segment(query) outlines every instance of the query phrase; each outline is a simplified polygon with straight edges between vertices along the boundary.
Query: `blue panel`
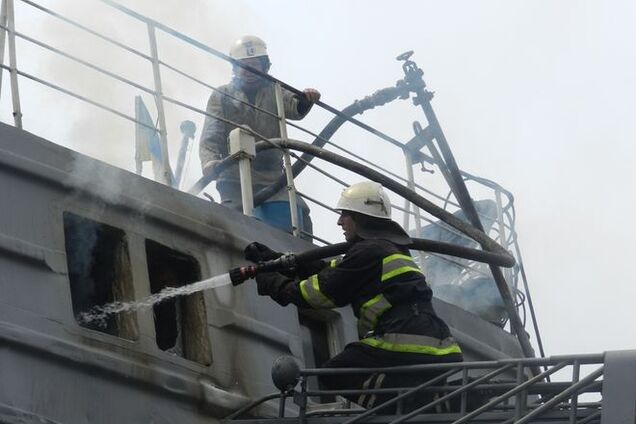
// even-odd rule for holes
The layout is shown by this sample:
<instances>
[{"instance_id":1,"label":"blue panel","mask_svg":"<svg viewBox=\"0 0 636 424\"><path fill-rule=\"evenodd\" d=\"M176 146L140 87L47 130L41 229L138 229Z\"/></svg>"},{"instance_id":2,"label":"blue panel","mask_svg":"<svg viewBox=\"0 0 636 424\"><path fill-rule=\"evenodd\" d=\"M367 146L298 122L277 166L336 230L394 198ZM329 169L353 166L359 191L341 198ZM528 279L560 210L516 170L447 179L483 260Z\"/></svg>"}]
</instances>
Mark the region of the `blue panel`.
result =
<instances>
[{"instance_id":1,"label":"blue panel","mask_svg":"<svg viewBox=\"0 0 636 424\"><path fill-rule=\"evenodd\" d=\"M275 201L271 202L266 202L255 208L254 207L253 213L254 217L268 224L291 234L291 227L292 229L289 202L283 201ZM302 214L302 210L300 206L297 206L297 213L299 226L301 230L306 231Z\"/></svg>"}]
</instances>

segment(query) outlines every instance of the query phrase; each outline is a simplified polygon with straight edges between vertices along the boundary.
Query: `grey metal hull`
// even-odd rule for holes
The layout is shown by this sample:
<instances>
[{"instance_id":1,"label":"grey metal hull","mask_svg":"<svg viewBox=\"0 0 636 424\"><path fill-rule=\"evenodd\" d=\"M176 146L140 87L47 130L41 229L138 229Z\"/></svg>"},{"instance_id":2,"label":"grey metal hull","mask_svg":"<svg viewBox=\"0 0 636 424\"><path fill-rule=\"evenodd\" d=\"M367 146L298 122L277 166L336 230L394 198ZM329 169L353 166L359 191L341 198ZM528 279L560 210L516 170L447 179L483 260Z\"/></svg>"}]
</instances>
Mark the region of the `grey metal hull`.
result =
<instances>
[{"instance_id":1,"label":"grey metal hull","mask_svg":"<svg viewBox=\"0 0 636 424\"><path fill-rule=\"evenodd\" d=\"M259 296L251 283L236 288L224 287L203 293L206 335L211 363L207 365L158 348L152 309L136 313L136 335L134 341L78 325L73 312L63 214L71 213L122 231L127 244L132 288L136 299L150 295L147 243L148 239L195 259L203 279L214 276L244 262L241 249L255 239L282 251L300 251L312 245L292 237L251 218L82 155L12 127L0 123L0 190L2 197L0 217L0 422L114 423L153 422L211 423L253 399L275 391L270 379L270 367L275 358L287 353L310 367L311 342L305 339L296 308L283 308ZM451 326L468 360L498 359L521 356L517 340L501 329L451 305L436 300L435 308ZM329 349L336 351L355 338L355 324L349 308L328 316Z\"/></svg>"}]
</instances>

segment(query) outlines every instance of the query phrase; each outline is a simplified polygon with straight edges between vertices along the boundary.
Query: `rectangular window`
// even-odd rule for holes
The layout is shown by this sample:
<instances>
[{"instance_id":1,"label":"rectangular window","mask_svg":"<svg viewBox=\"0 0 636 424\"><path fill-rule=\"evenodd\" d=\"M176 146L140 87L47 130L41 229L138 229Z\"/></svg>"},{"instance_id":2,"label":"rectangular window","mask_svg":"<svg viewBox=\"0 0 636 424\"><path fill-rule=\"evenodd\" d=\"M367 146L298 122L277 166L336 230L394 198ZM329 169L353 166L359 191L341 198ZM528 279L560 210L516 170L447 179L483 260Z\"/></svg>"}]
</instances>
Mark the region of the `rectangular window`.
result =
<instances>
[{"instance_id":1,"label":"rectangular window","mask_svg":"<svg viewBox=\"0 0 636 424\"><path fill-rule=\"evenodd\" d=\"M76 317L81 313L89 311L93 306L100 306L115 301L129 301L134 299L130 258L125 233L120 229L85 218L65 211L63 215L66 252L73 312ZM126 339L135 340L139 336L135 312L111 315L103 323L89 323L79 322L82 326Z\"/></svg>"},{"instance_id":2,"label":"rectangular window","mask_svg":"<svg viewBox=\"0 0 636 424\"><path fill-rule=\"evenodd\" d=\"M157 345L160 349L196 362L206 365L211 364L211 353L209 344L205 304L202 291L186 296L182 296L159 303L154 306L154 319ZM146 240L146 253L151 292L157 293L168 287L179 287L201 280L201 274L198 262L192 257L167 247L151 240Z\"/></svg>"}]
</instances>

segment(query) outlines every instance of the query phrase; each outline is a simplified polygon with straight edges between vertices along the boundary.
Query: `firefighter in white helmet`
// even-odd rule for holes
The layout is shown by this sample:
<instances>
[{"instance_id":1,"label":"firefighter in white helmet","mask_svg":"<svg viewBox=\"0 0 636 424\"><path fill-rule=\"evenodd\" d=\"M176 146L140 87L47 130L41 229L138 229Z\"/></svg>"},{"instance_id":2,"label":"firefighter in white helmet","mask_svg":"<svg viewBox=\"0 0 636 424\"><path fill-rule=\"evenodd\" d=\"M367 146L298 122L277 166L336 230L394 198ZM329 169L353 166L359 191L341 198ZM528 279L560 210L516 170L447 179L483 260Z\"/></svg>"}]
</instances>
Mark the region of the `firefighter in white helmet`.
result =
<instances>
[{"instance_id":1,"label":"firefighter in white helmet","mask_svg":"<svg viewBox=\"0 0 636 424\"><path fill-rule=\"evenodd\" d=\"M220 87L212 93L208 101L206 110L208 114L226 119L240 125L247 125L256 132L268 138L279 138L280 134L274 86L271 82L241 66L233 65L233 80L228 84ZM202 170L205 175L213 175L223 204L236 209L241 209L241 194L238 164L233 164L218 174L214 171L219 162L228 155L228 135L234 126L213 118L206 117L200 141L200 155ZM256 36L244 36L237 40L230 49L230 57L244 65L262 73L268 73L271 65L265 42ZM253 189L254 193L276 181L282 172L282 152L277 149L271 149L258 153L253 162L252 171ZM286 119L301 120L320 97L320 93L314 89L306 89L300 96L283 89L283 100ZM304 210L308 217L308 207L301 201ZM283 201L286 197L284 192L278 196ZM279 200L276 196L272 200Z\"/></svg>"},{"instance_id":2,"label":"firefighter in white helmet","mask_svg":"<svg viewBox=\"0 0 636 424\"><path fill-rule=\"evenodd\" d=\"M358 320L358 341L348 344L342 352L326 362L323 367L338 368L361 367L378 368L403 365L455 362L463 360L461 350L453 338L447 325L436 314L431 303L432 293L421 270L411 257L408 249L411 239L399 224L391 220L391 201L380 184L368 181L352 185L343 191L335 209L341 212L337 224L344 230L344 236L351 245L345 256L328 264L316 264L314 269L300 270L297 279L275 273L260 274L256 277L259 294L269 296L283 306L293 303L299 307L321 309L351 305ZM321 376L321 382L330 389L349 389L399 387L412 386L439 375L436 371L419 375L389 374ZM253 261L273 259L280 255L261 244L254 243L246 248L246 258ZM368 409L387 399L392 395L377 395L347 396L353 401ZM431 400L424 395L415 400L415 405Z\"/></svg>"}]
</instances>

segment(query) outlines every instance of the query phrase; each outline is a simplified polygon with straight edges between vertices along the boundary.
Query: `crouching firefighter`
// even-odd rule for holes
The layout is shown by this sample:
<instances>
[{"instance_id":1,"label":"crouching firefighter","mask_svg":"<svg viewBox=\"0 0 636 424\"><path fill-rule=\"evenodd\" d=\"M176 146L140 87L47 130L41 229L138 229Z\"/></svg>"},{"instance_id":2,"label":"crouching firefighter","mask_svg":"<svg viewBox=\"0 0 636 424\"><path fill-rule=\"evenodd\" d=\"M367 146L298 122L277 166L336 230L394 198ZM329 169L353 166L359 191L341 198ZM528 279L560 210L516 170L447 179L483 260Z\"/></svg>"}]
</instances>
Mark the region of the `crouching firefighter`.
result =
<instances>
[{"instance_id":1,"label":"crouching firefighter","mask_svg":"<svg viewBox=\"0 0 636 424\"><path fill-rule=\"evenodd\" d=\"M269 296L283 307L291 303L299 307L319 309L340 307L350 304L357 319L359 341L347 345L343 351L322 365L327 368L379 368L395 366L457 362L462 361L462 353L445 322L437 316L431 303L432 293L422 272L411 257L406 246L412 242L407 233L390 218L392 203L380 184L372 182L362 182L351 186L343 191L336 208L341 214L336 224L342 227L346 240L352 244L345 255L323 267L295 278L272 272L257 274L258 294ZM416 386L438 375L441 371L422 374L392 374L385 373L321 376L321 385L329 389L369 389ZM253 261L273 259L281 255L260 244L254 242L246 250L246 259ZM371 408L389 399L395 395L362 394L345 397L365 408ZM432 401L432 396L418 394L417 406Z\"/></svg>"}]
</instances>

